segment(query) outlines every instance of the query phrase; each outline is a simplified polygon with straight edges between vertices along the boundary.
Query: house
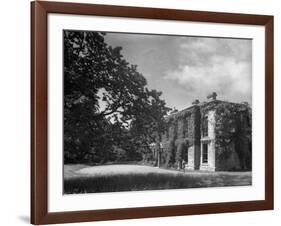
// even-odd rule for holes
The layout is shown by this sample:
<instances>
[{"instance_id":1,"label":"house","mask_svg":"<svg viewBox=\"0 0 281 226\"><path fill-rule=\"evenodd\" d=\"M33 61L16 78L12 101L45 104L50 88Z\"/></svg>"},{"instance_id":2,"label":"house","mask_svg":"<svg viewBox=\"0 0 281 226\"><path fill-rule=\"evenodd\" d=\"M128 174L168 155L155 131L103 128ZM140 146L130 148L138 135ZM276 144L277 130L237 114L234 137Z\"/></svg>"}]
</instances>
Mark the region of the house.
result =
<instances>
[{"instance_id":1,"label":"house","mask_svg":"<svg viewBox=\"0 0 281 226\"><path fill-rule=\"evenodd\" d=\"M155 161L158 166L163 167L191 170L218 171L247 170L251 170L252 156L251 131L251 107L246 103L233 103L216 99L217 95L215 92L207 97L208 101L200 103L198 100L194 101L191 106L181 111L172 113L166 117L166 131L162 133L156 141L151 147Z\"/></svg>"}]
</instances>

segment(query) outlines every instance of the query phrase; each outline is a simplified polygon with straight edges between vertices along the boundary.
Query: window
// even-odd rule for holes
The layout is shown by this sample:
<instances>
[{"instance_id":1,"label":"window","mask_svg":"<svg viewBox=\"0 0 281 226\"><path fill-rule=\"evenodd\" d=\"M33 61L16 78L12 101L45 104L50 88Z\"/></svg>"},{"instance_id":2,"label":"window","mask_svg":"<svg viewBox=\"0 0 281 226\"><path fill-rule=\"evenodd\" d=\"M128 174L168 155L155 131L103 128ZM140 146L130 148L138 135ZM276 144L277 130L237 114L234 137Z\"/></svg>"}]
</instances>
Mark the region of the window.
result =
<instances>
[{"instance_id":1,"label":"window","mask_svg":"<svg viewBox=\"0 0 281 226\"><path fill-rule=\"evenodd\" d=\"M188 147L186 147L185 152L184 160L186 163L187 165L188 163Z\"/></svg>"},{"instance_id":2,"label":"window","mask_svg":"<svg viewBox=\"0 0 281 226\"><path fill-rule=\"evenodd\" d=\"M207 163L208 161L208 144L206 143L203 144L202 159L202 163Z\"/></svg>"},{"instance_id":3,"label":"window","mask_svg":"<svg viewBox=\"0 0 281 226\"><path fill-rule=\"evenodd\" d=\"M183 120L183 137L188 137L188 118L185 117Z\"/></svg>"},{"instance_id":4,"label":"window","mask_svg":"<svg viewBox=\"0 0 281 226\"><path fill-rule=\"evenodd\" d=\"M203 135L202 133L203 137L209 136L208 135L208 118L206 115L204 118L203 116L202 129Z\"/></svg>"}]
</instances>

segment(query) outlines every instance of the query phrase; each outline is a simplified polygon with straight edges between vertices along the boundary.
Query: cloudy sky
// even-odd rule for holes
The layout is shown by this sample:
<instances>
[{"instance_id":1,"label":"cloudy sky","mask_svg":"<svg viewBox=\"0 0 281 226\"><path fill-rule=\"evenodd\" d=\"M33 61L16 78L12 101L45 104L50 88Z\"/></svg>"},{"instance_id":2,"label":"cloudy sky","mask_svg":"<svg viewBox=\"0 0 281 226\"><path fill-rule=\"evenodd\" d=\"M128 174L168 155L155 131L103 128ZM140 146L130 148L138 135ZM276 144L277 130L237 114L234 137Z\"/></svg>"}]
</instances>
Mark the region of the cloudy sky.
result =
<instances>
[{"instance_id":1,"label":"cloudy sky","mask_svg":"<svg viewBox=\"0 0 281 226\"><path fill-rule=\"evenodd\" d=\"M210 93L214 91L218 93L218 99L239 102L248 101L251 105L252 57L252 44L251 40L239 39L213 38L173 36L112 33L107 33L105 40L108 44L114 47L119 46L123 47L122 53L126 60L132 64L138 65L138 71L142 73L147 79L149 87L163 92L163 97L169 107L174 107L180 110L190 106L193 100L198 99L201 101L206 101L206 96Z\"/></svg>"}]
</instances>

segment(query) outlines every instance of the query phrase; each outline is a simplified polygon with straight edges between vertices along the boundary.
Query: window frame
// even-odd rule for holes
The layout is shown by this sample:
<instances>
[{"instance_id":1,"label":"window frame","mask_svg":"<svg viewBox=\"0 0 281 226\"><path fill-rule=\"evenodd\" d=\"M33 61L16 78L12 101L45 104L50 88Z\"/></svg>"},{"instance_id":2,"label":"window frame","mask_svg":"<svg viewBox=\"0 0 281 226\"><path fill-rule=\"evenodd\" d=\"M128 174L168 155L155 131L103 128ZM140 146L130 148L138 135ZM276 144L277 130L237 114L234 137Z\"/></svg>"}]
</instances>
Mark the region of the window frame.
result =
<instances>
[{"instance_id":1,"label":"window frame","mask_svg":"<svg viewBox=\"0 0 281 226\"><path fill-rule=\"evenodd\" d=\"M202 143L202 162L203 164L207 164L208 162L209 153L208 152L208 143Z\"/></svg>"}]
</instances>

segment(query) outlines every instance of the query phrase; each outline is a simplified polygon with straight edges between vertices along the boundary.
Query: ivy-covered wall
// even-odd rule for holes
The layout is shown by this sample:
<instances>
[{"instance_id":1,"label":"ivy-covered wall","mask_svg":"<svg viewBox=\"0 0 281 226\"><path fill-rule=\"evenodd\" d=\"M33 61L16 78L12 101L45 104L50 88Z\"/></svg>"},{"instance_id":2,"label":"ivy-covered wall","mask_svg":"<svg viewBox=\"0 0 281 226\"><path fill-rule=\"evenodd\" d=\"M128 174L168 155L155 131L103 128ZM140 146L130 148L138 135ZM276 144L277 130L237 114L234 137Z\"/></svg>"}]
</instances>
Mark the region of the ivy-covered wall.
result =
<instances>
[{"instance_id":1,"label":"ivy-covered wall","mask_svg":"<svg viewBox=\"0 0 281 226\"><path fill-rule=\"evenodd\" d=\"M252 170L252 118L251 109L248 105L238 104L229 103L227 104L223 103L217 106L216 121L216 166L217 170Z\"/></svg>"},{"instance_id":2,"label":"ivy-covered wall","mask_svg":"<svg viewBox=\"0 0 281 226\"><path fill-rule=\"evenodd\" d=\"M247 103L240 104L221 101L213 101L206 104L201 107L201 117L203 118L206 113L210 111L215 111L215 171L251 170L252 165L252 149L251 145L252 139L252 125L251 108Z\"/></svg>"},{"instance_id":3,"label":"ivy-covered wall","mask_svg":"<svg viewBox=\"0 0 281 226\"><path fill-rule=\"evenodd\" d=\"M200 151L200 111L199 106L196 105L189 108L171 115L166 118L167 126L166 132L161 136L161 142L163 146L163 152L161 155L161 166L181 169L184 167L192 169L198 167L199 163L200 153L196 153Z\"/></svg>"},{"instance_id":4,"label":"ivy-covered wall","mask_svg":"<svg viewBox=\"0 0 281 226\"><path fill-rule=\"evenodd\" d=\"M208 112L214 112L214 136L212 136L211 146L215 153L211 153L214 159L212 159L212 170L220 171L239 170L251 170L252 157L251 142L251 137L252 133L251 128L251 108L246 104L238 104L215 100L196 105L179 112L169 115L166 119L166 132L162 134L160 140L157 140L157 147L160 151L160 154L155 155L157 165L163 167L180 169L184 168L190 170L203 169L208 170L208 163L202 169L201 158L202 121L204 116L208 115Z\"/></svg>"}]
</instances>

